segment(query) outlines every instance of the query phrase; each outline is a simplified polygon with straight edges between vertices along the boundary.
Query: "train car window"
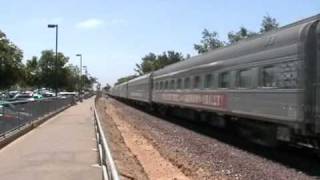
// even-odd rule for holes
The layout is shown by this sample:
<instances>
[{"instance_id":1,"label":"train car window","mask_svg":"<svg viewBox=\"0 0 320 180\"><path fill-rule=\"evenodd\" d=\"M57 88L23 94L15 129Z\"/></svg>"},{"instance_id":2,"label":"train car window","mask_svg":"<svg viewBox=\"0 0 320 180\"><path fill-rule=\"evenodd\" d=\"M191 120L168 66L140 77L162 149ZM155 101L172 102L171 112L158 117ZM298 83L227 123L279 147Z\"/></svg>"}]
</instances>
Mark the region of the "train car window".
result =
<instances>
[{"instance_id":1,"label":"train car window","mask_svg":"<svg viewBox=\"0 0 320 180\"><path fill-rule=\"evenodd\" d=\"M174 89L175 87L175 80L173 78L170 82L170 89Z\"/></svg>"},{"instance_id":2,"label":"train car window","mask_svg":"<svg viewBox=\"0 0 320 180\"><path fill-rule=\"evenodd\" d=\"M211 74L207 74L205 75L204 88L211 88L213 85L213 75Z\"/></svg>"},{"instance_id":3,"label":"train car window","mask_svg":"<svg viewBox=\"0 0 320 180\"><path fill-rule=\"evenodd\" d=\"M159 90L159 82L156 82L155 89L158 90Z\"/></svg>"},{"instance_id":4,"label":"train car window","mask_svg":"<svg viewBox=\"0 0 320 180\"><path fill-rule=\"evenodd\" d=\"M201 80L200 76L195 76L193 80L193 88L195 89L199 89L200 88Z\"/></svg>"},{"instance_id":5,"label":"train car window","mask_svg":"<svg viewBox=\"0 0 320 180\"><path fill-rule=\"evenodd\" d=\"M270 66L266 66L262 68L262 83L261 83L263 87L275 87L277 86L276 77L276 66L272 65Z\"/></svg>"},{"instance_id":6,"label":"train car window","mask_svg":"<svg viewBox=\"0 0 320 180\"><path fill-rule=\"evenodd\" d=\"M184 79L184 89L189 89L190 87L190 78L188 77Z\"/></svg>"},{"instance_id":7,"label":"train car window","mask_svg":"<svg viewBox=\"0 0 320 180\"><path fill-rule=\"evenodd\" d=\"M168 89L169 87L169 82L167 81L165 81L165 85L164 89Z\"/></svg>"},{"instance_id":8,"label":"train car window","mask_svg":"<svg viewBox=\"0 0 320 180\"><path fill-rule=\"evenodd\" d=\"M161 81L160 84L160 89L162 90L164 86L163 85L163 81Z\"/></svg>"},{"instance_id":9,"label":"train car window","mask_svg":"<svg viewBox=\"0 0 320 180\"><path fill-rule=\"evenodd\" d=\"M177 81L176 87L177 89L181 89L182 87L182 79L179 78Z\"/></svg>"},{"instance_id":10,"label":"train car window","mask_svg":"<svg viewBox=\"0 0 320 180\"><path fill-rule=\"evenodd\" d=\"M252 69L243 69L245 70L240 70L238 73L238 87L243 88L248 88L252 87Z\"/></svg>"},{"instance_id":11,"label":"train car window","mask_svg":"<svg viewBox=\"0 0 320 180\"><path fill-rule=\"evenodd\" d=\"M230 86L231 79L231 75L230 72L224 72L220 74L219 77L219 87L222 88L229 88Z\"/></svg>"},{"instance_id":12,"label":"train car window","mask_svg":"<svg viewBox=\"0 0 320 180\"><path fill-rule=\"evenodd\" d=\"M290 89L297 88L298 82L298 77L297 79L298 73L298 66L299 66L297 61L292 61L294 62L290 62L279 64L279 69L278 67L279 73L277 76L277 85L279 88Z\"/></svg>"}]
</instances>

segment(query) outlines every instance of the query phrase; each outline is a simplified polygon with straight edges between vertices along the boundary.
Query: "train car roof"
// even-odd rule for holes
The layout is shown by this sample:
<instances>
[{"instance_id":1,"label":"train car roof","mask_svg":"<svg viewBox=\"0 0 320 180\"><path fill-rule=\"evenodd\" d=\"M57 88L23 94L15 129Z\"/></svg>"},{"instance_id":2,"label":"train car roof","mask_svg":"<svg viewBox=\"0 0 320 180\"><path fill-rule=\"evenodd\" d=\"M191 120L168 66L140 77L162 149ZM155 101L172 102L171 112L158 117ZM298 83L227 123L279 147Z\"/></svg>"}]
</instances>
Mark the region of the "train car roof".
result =
<instances>
[{"instance_id":1,"label":"train car roof","mask_svg":"<svg viewBox=\"0 0 320 180\"><path fill-rule=\"evenodd\" d=\"M114 88L120 87L127 84L129 82L124 82L119 84L118 84L113 87Z\"/></svg>"},{"instance_id":2,"label":"train car roof","mask_svg":"<svg viewBox=\"0 0 320 180\"><path fill-rule=\"evenodd\" d=\"M149 74L142 75L133 79L129 80L128 83L132 82L143 79L148 78L151 74L152 73L147 73Z\"/></svg>"},{"instance_id":3,"label":"train car roof","mask_svg":"<svg viewBox=\"0 0 320 180\"><path fill-rule=\"evenodd\" d=\"M147 79L151 76L152 73L148 73L148 74L143 75L133 79L129 80L128 83L131 83L142 80Z\"/></svg>"},{"instance_id":4,"label":"train car roof","mask_svg":"<svg viewBox=\"0 0 320 180\"><path fill-rule=\"evenodd\" d=\"M255 36L238 42L228 46L212 50L206 53L195 56L191 58L165 67L154 72L154 77L161 75L169 73L183 69L201 65L201 64L214 62L217 61L221 61L246 54L249 51L253 52L260 50L257 48L263 48L273 36L277 35L277 37L281 42L281 38L285 40L284 36L288 36L288 32L293 29L295 33L296 32L300 32L300 28L305 27L305 25L320 19L320 14L314 16L286 25L275 30L261 34ZM298 38L298 34L296 34L296 39Z\"/></svg>"}]
</instances>

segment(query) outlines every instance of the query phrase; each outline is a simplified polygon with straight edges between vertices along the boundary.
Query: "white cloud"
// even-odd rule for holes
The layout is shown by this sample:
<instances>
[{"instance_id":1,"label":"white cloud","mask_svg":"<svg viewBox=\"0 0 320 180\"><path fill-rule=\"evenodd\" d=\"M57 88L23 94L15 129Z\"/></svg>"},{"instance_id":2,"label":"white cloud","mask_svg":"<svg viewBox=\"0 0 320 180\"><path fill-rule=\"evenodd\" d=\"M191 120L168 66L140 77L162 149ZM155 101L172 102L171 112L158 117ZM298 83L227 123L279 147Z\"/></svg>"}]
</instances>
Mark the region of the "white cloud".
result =
<instances>
[{"instance_id":1,"label":"white cloud","mask_svg":"<svg viewBox=\"0 0 320 180\"><path fill-rule=\"evenodd\" d=\"M76 24L77 29L78 28L85 29L94 29L104 24L104 21L99 19L93 18L89 19L88 19L80 22Z\"/></svg>"}]
</instances>

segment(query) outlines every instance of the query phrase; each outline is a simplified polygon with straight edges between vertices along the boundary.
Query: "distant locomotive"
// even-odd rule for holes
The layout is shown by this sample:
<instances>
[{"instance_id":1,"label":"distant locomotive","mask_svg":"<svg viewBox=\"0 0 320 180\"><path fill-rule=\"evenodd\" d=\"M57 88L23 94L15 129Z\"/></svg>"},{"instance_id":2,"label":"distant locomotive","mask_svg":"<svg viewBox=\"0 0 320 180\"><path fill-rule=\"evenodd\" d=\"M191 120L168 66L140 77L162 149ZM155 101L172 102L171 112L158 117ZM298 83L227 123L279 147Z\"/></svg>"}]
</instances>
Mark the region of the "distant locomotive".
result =
<instances>
[{"instance_id":1,"label":"distant locomotive","mask_svg":"<svg viewBox=\"0 0 320 180\"><path fill-rule=\"evenodd\" d=\"M222 126L231 124L240 126L250 130L255 137L261 134L270 139L314 147L319 149L320 143L320 14L266 33L223 48L220 48L172 65L113 87L110 92L111 96L148 105L164 111L168 110L182 112L199 120L206 120L214 124Z\"/></svg>"}]
</instances>

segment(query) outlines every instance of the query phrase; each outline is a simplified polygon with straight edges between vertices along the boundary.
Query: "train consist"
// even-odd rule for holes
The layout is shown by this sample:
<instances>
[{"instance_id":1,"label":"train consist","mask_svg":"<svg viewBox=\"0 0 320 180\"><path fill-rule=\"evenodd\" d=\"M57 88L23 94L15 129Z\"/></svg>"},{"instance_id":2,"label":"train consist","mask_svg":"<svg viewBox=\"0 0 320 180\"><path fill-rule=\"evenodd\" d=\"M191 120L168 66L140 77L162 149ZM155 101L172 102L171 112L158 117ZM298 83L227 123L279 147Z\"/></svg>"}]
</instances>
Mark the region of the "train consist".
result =
<instances>
[{"instance_id":1,"label":"train consist","mask_svg":"<svg viewBox=\"0 0 320 180\"><path fill-rule=\"evenodd\" d=\"M117 98L143 104L161 111L169 110L174 113L181 113L201 121L205 120L220 126L235 126L256 137L260 137L277 142L285 142L319 148L320 144L320 14L288 25L274 31L263 34L256 37L241 41L233 45L211 51L202 55L196 56L181 62L173 64L161 69L113 87L110 91L110 95Z\"/></svg>"}]
</instances>

